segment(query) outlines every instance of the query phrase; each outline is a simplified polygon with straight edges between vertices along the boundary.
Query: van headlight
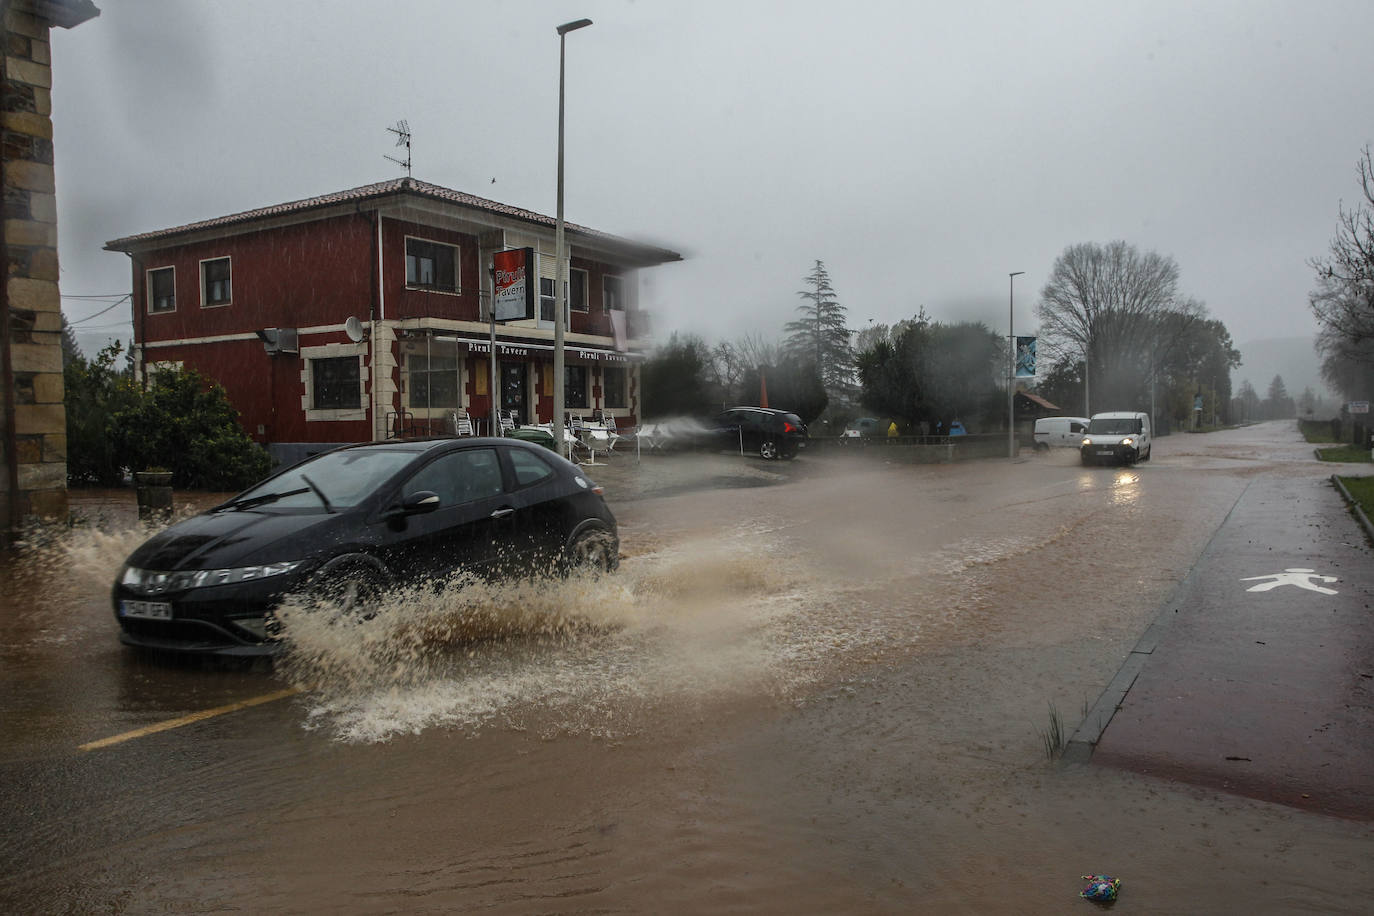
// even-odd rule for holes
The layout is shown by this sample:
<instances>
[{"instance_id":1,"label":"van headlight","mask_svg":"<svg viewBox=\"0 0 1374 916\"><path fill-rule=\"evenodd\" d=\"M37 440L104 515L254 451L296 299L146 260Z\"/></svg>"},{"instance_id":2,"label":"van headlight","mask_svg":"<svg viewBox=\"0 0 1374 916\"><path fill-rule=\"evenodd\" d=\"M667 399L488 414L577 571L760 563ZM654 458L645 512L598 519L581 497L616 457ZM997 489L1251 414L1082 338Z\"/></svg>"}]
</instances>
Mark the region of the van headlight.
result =
<instances>
[{"instance_id":1,"label":"van headlight","mask_svg":"<svg viewBox=\"0 0 1374 916\"><path fill-rule=\"evenodd\" d=\"M1090 446L1093 444L1092 439L1088 437L1084 437L1081 442L1081 446Z\"/></svg>"},{"instance_id":2,"label":"van headlight","mask_svg":"<svg viewBox=\"0 0 1374 916\"><path fill-rule=\"evenodd\" d=\"M1121 440L1121 445L1131 447L1135 446L1135 440L1131 437L1126 437Z\"/></svg>"},{"instance_id":3,"label":"van headlight","mask_svg":"<svg viewBox=\"0 0 1374 916\"><path fill-rule=\"evenodd\" d=\"M198 588L232 584L284 575L300 567L306 561L298 560L232 568L165 572L140 569L126 565L120 577L120 584L140 594L151 595L183 591Z\"/></svg>"}]
</instances>

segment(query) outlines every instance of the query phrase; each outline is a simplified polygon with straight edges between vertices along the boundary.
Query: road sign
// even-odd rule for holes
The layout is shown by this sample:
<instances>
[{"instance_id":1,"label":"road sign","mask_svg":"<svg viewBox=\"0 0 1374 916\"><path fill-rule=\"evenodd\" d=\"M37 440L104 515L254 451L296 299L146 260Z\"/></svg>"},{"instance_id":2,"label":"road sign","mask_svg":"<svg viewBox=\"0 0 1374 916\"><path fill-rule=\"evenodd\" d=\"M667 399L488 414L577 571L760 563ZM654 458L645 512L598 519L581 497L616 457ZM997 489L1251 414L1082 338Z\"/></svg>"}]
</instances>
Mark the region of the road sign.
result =
<instances>
[{"instance_id":1,"label":"road sign","mask_svg":"<svg viewBox=\"0 0 1374 916\"><path fill-rule=\"evenodd\" d=\"M1368 414L1370 410L1370 401L1353 401L1349 403L1349 412L1352 414Z\"/></svg>"}]
</instances>

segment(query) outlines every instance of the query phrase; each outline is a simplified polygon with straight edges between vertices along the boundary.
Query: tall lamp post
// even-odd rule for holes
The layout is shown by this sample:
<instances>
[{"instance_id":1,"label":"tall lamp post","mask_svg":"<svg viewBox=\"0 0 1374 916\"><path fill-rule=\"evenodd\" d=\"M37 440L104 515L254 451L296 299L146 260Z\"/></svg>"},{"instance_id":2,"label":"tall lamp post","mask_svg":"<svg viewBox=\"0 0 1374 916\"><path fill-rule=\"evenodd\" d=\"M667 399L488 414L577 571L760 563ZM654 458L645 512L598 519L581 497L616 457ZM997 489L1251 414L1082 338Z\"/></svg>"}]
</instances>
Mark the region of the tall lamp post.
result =
<instances>
[{"instance_id":1,"label":"tall lamp post","mask_svg":"<svg viewBox=\"0 0 1374 916\"><path fill-rule=\"evenodd\" d=\"M1009 273L1009 341L1010 359L1008 383L1009 427L1008 437L1009 458L1015 459L1017 455L1015 440L1014 419L1014 404L1017 350L1014 332L1014 278L1025 273L1022 271Z\"/></svg>"},{"instance_id":2,"label":"tall lamp post","mask_svg":"<svg viewBox=\"0 0 1374 916\"><path fill-rule=\"evenodd\" d=\"M564 79L565 37L568 32L590 26L593 22L587 18L561 24L557 29L560 39L560 54L558 120L556 235L555 254L555 291L554 392L553 432L559 455L568 456L568 450L565 435L565 332L566 286L564 267L565 252L564 199Z\"/></svg>"}]
</instances>

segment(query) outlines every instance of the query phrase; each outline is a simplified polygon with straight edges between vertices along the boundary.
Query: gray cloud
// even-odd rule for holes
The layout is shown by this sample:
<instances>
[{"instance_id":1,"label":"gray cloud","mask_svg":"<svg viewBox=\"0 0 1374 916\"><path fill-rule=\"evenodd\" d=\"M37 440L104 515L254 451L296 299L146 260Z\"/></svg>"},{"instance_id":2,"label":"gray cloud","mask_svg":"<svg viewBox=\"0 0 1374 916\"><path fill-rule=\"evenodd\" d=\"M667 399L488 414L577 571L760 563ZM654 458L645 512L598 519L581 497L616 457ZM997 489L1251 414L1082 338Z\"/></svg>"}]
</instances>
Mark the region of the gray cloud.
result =
<instances>
[{"instance_id":1,"label":"gray cloud","mask_svg":"<svg viewBox=\"0 0 1374 916\"><path fill-rule=\"evenodd\" d=\"M1351 199L1358 150L1374 138L1367 116L1374 63L1360 43L1374 31L1374 7L1366 3L874 3L488 4L336 2L107 3L98 19L54 36L55 104L64 293L128 291L125 259L99 250L105 239L367 183L396 174L387 126L404 117L413 128L416 177L549 213L554 210L558 23L586 15L596 25L568 37L567 213L575 222L676 247L692 257L659 271L648 294L664 326L715 336L777 331L797 304L796 291L814 259L823 258L855 324L907 318L922 305L939 320L977 319L1005 328L1007 272L1025 270L1017 289L1017 328L1032 330L1035 295L1059 252L1071 243L1121 238L1177 258L1185 292L1205 301L1238 339L1311 334L1306 259L1324 251L1341 198ZM71 302L69 318L96 311L89 303Z\"/></svg>"}]
</instances>

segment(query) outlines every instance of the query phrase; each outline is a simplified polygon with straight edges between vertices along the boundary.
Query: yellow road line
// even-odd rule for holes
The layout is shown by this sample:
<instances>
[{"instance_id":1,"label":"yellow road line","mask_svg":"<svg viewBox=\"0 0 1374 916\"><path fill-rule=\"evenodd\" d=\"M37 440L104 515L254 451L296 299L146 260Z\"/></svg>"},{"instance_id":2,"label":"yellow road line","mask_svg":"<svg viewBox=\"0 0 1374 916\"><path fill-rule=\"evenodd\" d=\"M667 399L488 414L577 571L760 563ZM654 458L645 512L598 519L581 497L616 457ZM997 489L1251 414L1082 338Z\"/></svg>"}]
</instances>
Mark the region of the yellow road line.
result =
<instances>
[{"instance_id":1,"label":"yellow road line","mask_svg":"<svg viewBox=\"0 0 1374 916\"><path fill-rule=\"evenodd\" d=\"M121 734L80 745L78 749L82 751L90 751L114 745L160 732L169 730L225 714L286 698L301 692L301 688L293 687L242 701L168 720Z\"/></svg>"}]
</instances>

